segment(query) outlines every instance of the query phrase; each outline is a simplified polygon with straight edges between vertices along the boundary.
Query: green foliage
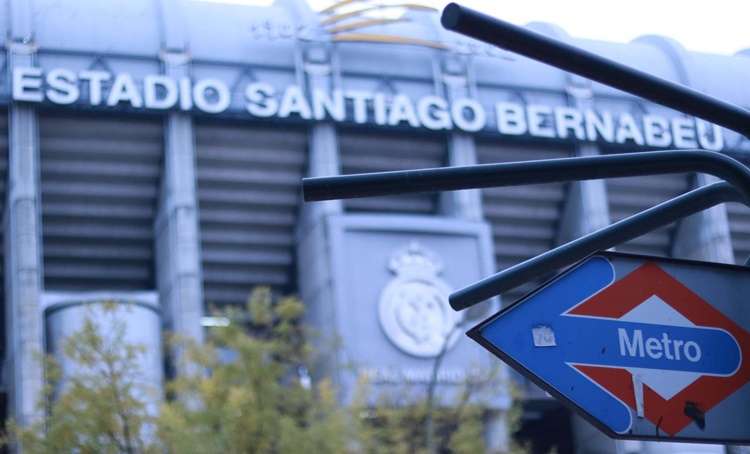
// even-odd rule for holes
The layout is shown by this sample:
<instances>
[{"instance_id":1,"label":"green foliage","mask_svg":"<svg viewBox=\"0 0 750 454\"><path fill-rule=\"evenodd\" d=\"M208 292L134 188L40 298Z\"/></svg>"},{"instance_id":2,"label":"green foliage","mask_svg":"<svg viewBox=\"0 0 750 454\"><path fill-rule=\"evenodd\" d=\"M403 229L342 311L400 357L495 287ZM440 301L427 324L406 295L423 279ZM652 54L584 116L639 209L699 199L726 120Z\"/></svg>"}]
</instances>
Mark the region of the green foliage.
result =
<instances>
[{"instance_id":1,"label":"green foliage","mask_svg":"<svg viewBox=\"0 0 750 454\"><path fill-rule=\"evenodd\" d=\"M409 405L396 406L392 404L393 395L382 396L374 406L363 405L370 391L367 384L362 381L359 385L359 394L355 400L354 413L359 416L360 422L357 433L360 451L365 454L407 453L428 454L436 453L445 454L472 454L485 452L483 429L487 410L481 405L469 402L485 390L485 385L497 382L494 375L488 374L484 381L465 384L463 392L458 395L454 405L430 408L430 401L426 398L420 399ZM434 426L429 430L429 423Z\"/></svg>"},{"instance_id":2,"label":"green foliage","mask_svg":"<svg viewBox=\"0 0 750 454\"><path fill-rule=\"evenodd\" d=\"M428 409L422 400L414 405L398 408L377 406L376 408L360 410L361 425L357 434L361 452L369 454L404 453L414 453L425 454L430 452L425 430L425 421ZM455 408L441 408L433 410L437 437L434 452L462 454L485 452L483 432L484 409L478 406L464 407L459 413Z\"/></svg>"},{"instance_id":3,"label":"green foliage","mask_svg":"<svg viewBox=\"0 0 750 454\"><path fill-rule=\"evenodd\" d=\"M348 435L346 412L337 407L335 392L327 381L311 387L302 382L297 373L299 367L305 365L310 351L299 321L305 306L294 297L275 299L268 288L258 287L248 299L246 311L227 310L218 315L230 318L229 326L212 329L204 346L181 342L186 351L185 360L201 366L194 373L181 376L168 385L170 392L177 397L166 404L159 419L159 434L170 452L189 453L221 452L266 453L345 453ZM218 360L221 349L237 355L232 361L222 363Z\"/></svg>"},{"instance_id":4,"label":"green foliage","mask_svg":"<svg viewBox=\"0 0 750 454\"><path fill-rule=\"evenodd\" d=\"M312 352L300 320L305 306L295 297L276 298L266 286L253 290L244 308L228 309L215 314L230 319L228 326L210 328L207 342L200 345L185 339L170 338L169 342L190 367L165 386L170 397L155 417L148 413L161 398L144 390L139 375L144 348L125 342L125 324L117 318L116 305L103 304L105 317L110 317L104 328L87 316L81 329L63 342L61 348L66 358L76 364L76 373L63 377L63 370L52 357L40 358L45 364L46 384L38 406L45 416L38 422L23 427L11 421L3 443L12 446L19 442L27 453L204 453L209 452L242 453L318 454L355 452L366 454L476 453L485 451L482 434L485 411L477 398L484 389L481 381L468 382L453 407L434 407L432 399L425 398L405 407L392 403L398 396L387 396L374 407L365 406L371 389L363 381L352 409L339 408L337 391L328 380L313 384L305 372Z\"/></svg>"},{"instance_id":5,"label":"green foliage","mask_svg":"<svg viewBox=\"0 0 750 454\"><path fill-rule=\"evenodd\" d=\"M478 406L474 405L464 409L461 413L453 415L452 426L453 431L444 443L449 450L457 454L462 453L474 453L481 452L485 449L484 444L483 423L484 409Z\"/></svg>"},{"instance_id":6,"label":"green foliage","mask_svg":"<svg viewBox=\"0 0 750 454\"><path fill-rule=\"evenodd\" d=\"M139 364L144 351L142 346L129 345L125 341L125 325L117 317L114 304L98 304L109 321L109 329L105 334L90 313L85 317L81 329L62 341L61 349L65 357L75 365L73 374L63 376L63 370L52 356L41 358L45 366L45 388L38 404L43 417L31 425L22 426L11 420L3 441L4 445L22 444L24 453L48 454L64 452L95 453L143 453L160 452L149 434L155 421L148 413L148 396L155 397L152 390L147 390L141 380ZM56 392L62 384L62 391L55 397Z\"/></svg>"}]
</instances>

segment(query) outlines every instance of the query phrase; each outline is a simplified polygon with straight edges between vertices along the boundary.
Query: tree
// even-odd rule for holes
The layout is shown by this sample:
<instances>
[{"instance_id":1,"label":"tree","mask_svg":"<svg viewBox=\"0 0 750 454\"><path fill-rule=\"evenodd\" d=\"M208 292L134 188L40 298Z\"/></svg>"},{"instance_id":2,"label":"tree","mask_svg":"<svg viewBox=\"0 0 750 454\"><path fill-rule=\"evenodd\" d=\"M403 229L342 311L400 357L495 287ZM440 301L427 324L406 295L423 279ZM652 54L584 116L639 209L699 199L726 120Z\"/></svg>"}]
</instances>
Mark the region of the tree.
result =
<instances>
[{"instance_id":1,"label":"tree","mask_svg":"<svg viewBox=\"0 0 750 454\"><path fill-rule=\"evenodd\" d=\"M404 408L393 405L394 396L384 396L373 409L360 405L342 409L338 404L337 390L326 380L314 384L307 373L312 350L307 341L309 336L300 322L305 306L295 297L275 297L267 287L258 287L252 291L245 307L219 311L214 315L226 321L225 325L210 328L205 345L174 338L184 360L198 366L182 368L193 373L178 376L166 384L168 398L157 416L150 410L162 401L160 394L143 388L140 371L144 347L126 343L124 321L117 319L117 304L104 302L105 324L100 317L85 317L82 328L61 343L66 360L75 362L76 373L65 377L59 363L53 357L45 357L46 386L39 403L44 419L25 428L11 422L4 444L21 443L25 453L137 453L168 452L185 454L210 452L277 453L427 453L474 453L484 451L482 431L485 409L472 398L482 391L484 381L468 380L454 407L435 406L429 396ZM427 420L432 420L433 444L428 443ZM365 397L370 389L363 382L359 394ZM436 376L441 363L437 362L432 375Z\"/></svg>"},{"instance_id":2,"label":"tree","mask_svg":"<svg viewBox=\"0 0 750 454\"><path fill-rule=\"evenodd\" d=\"M170 393L175 397L164 406L159 421L159 434L170 452L189 453L222 452L267 453L346 453L349 434L345 412L338 407L335 392L327 381L312 386L305 372L310 350L299 322L305 306L295 297L274 298L267 286L254 289L248 300L245 310L226 310L216 315L228 319L228 325L211 329L205 346L183 342L186 360L199 365L203 368L192 375L177 377L169 386ZM222 353L231 353L231 360L220 360Z\"/></svg>"},{"instance_id":3,"label":"tree","mask_svg":"<svg viewBox=\"0 0 750 454\"><path fill-rule=\"evenodd\" d=\"M357 433L361 451L368 454L391 453L447 454L476 453L485 451L483 427L489 409L478 402L494 400L499 381L499 367L478 369L466 377L450 406L437 396L438 375L452 338L465 326L458 322L445 337L440 351L433 361L431 378L427 385L424 397L403 405L411 399L396 395L380 395L376 406L368 407L370 389L366 377L360 377L354 409L359 415L360 422ZM408 387L403 390L410 395ZM439 399L444 402L438 405Z\"/></svg>"},{"instance_id":4,"label":"tree","mask_svg":"<svg viewBox=\"0 0 750 454\"><path fill-rule=\"evenodd\" d=\"M73 362L75 373L65 376L59 362L51 356L39 357L45 366L45 387L38 404L44 415L41 420L28 426L21 426L13 421L9 422L2 444L11 446L20 443L26 453L50 454L63 452L76 453L145 453L160 452L158 444L151 435L155 421L148 409L160 400L141 380L140 363L145 347L125 343L125 325L117 316L118 303L102 302L95 304L102 308L108 327L106 334L91 310L84 318L82 328L61 342L61 350L67 360Z\"/></svg>"},{"instance_id":5,"label":"tree","mask_svg":"<svg viewBox=\"0 0 750 454\"><path fill-rule=\"evenodd\" d=\"M124 322L117 319L116 303L104 303L106 323L90 314L84 319L82 328L63 341L61 346L66 360L74 362L76 373L65 376L59 362L50 356L39 357L45 363L46 385L39 402L43 419L26 427L10 421L3 444L13 446L19 442L27 453L148 453L155 452L194 453L217 452L346 453L350 434L346 412L338 406L334 388L325 381L313 385L305 371L310 349L299 321L304 305L294 297L275 298L266 286L254 289L244 310L229 310L216 314L229 320L228 326L211 328L208 342L203 346L173 338L184 346L184 359L200 366L194 374L179 376L166 385L173 399L164 404L158 417L148 410L162 400L143 389L139 374L144 347L126 343Z\"/></svg>"},{"instance_id":6,"label":"tree","mask_svg":"<svg viewBox=\"0 0 750 454\"><path fill-rule=\"evenodd\" d=\"M487 451L484 441L484 425L491 412L482 402L490 402L496 400L498 388L503 387L510 393L513 403L504 418L509 434L514 435L520 427L523 402L522 397L512 383L500 378L500 362L496 361L494 366L477 368L466 379L451 405L437 404L437 378L452 336L465 328L464 323L457 323L445 337L441 350L433 361L431 379L427 385L425 397L404 405L407 400L395 395L381 396L375 407L367 406L369 389L366 377L360 377L354 409L360 420L357 435L360 452L368 454L392 453L447 454L478 453ZM515 439L509 439L507 449L507 454L524 454L530 452L532 447L520 444Z\"/></svg>"},{"instance_id":7,"label":"tree","mask_svg":"<svg viewBox=\"0 0 750 454\"><path fill-rule=\"evenodd\" d=\"M301 367L307 369L312 350L307 341L309 334L299 322L305 307L296 297L274 298L267 287L254 289L244 310L228 310L215 314L228 320L226 326L212 328L205 346L182 342L185 360L201 365L202 369L192 375L179 377L168 386L173 398L164 406L159 422L159 435L171 452L190 453L214 452L299 453L427 453L428 438L425 426L428 418L433 420L434 432L438 434L434 453L478 453L484 450L482 427L486 409L473 400L478 394L488 391L488 383L497 384L496 374L486 370L482 376L471 376L453 407L434 408L432 392L422 400L405 407L395 407L390 400L398 396L384 396L374 409L356 403L349 409L339 408L336 392L327 380L312 386L305 374L297 374ZM369 391L368 384L363 381L358 392L363 403ZM220 361L221 351L233 353L231 360ZM441 363L437 361L432 375L436 376Z\"/></svg>"},{"instance_id":8,"label":"tree","mask_svg":"<svg viewBox=\"0 0 750 454\"><path fill-rule=\"evenodd\" d=\"M357 438L361 452L368 454L392 453L447 454L478 453L486 451L483 430L488 408L478 402L483 399L475 399L478 395L489 390L487 384L491 383L498 384L489 370L486 375L480 378L476 377L467 380L451 405L436 405L427 395L406 405L399 395L380 395L374 406L366 405L369 388L367 382L361 382L353 410L360 422L358 426Z\"/></svg>"}]
</instances>

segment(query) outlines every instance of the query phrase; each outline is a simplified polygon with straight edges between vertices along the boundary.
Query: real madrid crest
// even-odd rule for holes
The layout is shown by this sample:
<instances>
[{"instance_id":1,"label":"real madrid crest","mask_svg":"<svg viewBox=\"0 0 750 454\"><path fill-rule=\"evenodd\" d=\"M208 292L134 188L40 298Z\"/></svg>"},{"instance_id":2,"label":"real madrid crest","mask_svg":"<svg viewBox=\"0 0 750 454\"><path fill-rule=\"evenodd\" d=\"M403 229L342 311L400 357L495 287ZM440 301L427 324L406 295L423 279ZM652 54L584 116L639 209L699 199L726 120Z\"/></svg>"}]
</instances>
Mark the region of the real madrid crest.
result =
<instances>
[{"instance_id":1,"label":"real madrid crest","mask_svg":"<svg viewBox=\"0 0 750 454\"><path fill-rule=\"evenodd\" d=\"M419 357L436 357L444 347L447 349L453 346L459 338L458 333L454 328L461 320L461 316L450 307L448 298L452 290L447 283L438 277L444 267L441 259L434 253L414 241L408 245L399 249L393 253L388 263L388 268L396 275L382 291L379 301L379 318L381 326L386 335L395 346L406 353Z\"/></svg>"}]
</instances>

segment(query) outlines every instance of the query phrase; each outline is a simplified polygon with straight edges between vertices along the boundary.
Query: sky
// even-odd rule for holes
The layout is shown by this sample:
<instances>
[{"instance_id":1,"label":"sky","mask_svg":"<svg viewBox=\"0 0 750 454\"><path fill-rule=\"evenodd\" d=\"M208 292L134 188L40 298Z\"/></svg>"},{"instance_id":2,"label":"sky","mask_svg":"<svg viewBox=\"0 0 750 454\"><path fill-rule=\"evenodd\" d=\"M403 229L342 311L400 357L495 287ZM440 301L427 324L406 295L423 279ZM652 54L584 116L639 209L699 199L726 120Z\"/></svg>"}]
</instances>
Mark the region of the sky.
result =
<instances>
[{"instance_id":1,"label":"sky","mask_svg":"<svg viewBox=\"0 0 750 454\"><path fill-rule=\"evenodd\" d=\"M721 0L699 1L671 0L628 0L622 1L594 0L460 0L457 3L517 25L522 25L536 21L552 23L559 26L571 37L626 43L639 36L655 34L675 39L687 50L725 55L731 55L742 49L750 49L750 0ZM435 0L407 0L402 3L414 3L433 6L441 11L448 2ZM320 10L332 4L333 0L308 0L315 10ZM386 3L391 0L378 0Z\"/></svg>"},{"instance_id":2,"label":"sky","mask_svg":"<svg viewBox=\"0 0 750 454\"><path fill-rule=\"evenodd\" d=\"M724 55L731 55L743 49L750 49L750 0L709 0L697 1L675 0L625 0L621 1L603 0L459 0L455 2L517 25L538 21L558 25L571 37L605 41L627 43L640 36L654 34L674 39L689 51L703 52ZM357 3L411 3L432 6L440 11L450 2L443 0L357 0ZM275 0L197 0L204 1L260 5L271 5ZM314 10L319 11L340 0L307 0Z\"/></svg>"}]
</instances>

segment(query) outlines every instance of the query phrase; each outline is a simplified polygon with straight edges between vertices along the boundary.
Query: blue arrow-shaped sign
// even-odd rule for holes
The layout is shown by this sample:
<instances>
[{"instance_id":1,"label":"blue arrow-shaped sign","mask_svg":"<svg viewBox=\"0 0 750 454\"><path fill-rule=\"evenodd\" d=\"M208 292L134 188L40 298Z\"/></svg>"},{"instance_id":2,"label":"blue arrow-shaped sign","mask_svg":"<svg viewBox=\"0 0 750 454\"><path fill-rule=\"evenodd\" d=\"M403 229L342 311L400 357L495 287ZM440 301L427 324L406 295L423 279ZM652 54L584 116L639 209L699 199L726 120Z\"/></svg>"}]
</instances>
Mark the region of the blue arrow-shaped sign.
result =
<instances>
[{"instance_id":1,"label":"blue arrow-shaped sign","mask_svg":"<svg viewBox=\"0 0 750 454\"><path fill-rule=\"evenodd\" d=\"M750 381L750 367L743 365L743 350L750 353L750 334L662 269L679 265L658 266L649 258L609 253L601 253L588 259L543 287L474 328L467 334L545 389L583 411L584 415L612 436L642 438L669 436L695 440L694 430L706 432L706 413ZM712 432L705 437L713 440L724 439L721 434ZM695 405L697 412L687 411L688 402ZM715 393L716 386L726 389L721 393ZM618 260L625 260L625 265L617 266Z\"/></svg>"}]
</instances>

